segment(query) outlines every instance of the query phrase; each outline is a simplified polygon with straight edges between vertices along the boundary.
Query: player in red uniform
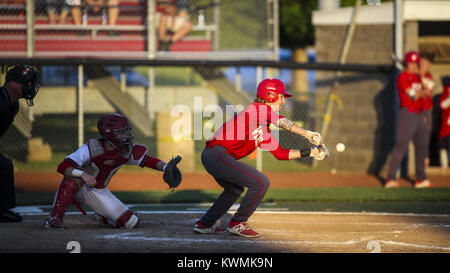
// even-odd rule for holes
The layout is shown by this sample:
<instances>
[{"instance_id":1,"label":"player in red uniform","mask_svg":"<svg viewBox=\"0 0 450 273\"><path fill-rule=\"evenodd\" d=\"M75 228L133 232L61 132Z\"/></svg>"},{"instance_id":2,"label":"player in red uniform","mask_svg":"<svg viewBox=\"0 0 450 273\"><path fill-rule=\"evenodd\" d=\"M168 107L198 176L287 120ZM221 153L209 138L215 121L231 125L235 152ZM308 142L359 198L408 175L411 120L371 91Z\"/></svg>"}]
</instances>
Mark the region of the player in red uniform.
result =
<instances>
[{"instance_id":1,"label":"player in red uniform","mask_svg":"<svg viewBox=\"0 0 450 273\"><path fill-rule=\"evenodd\" d=\"M266 79L258 85L257 94L255 101L234 117L229 120L218 129L212 138L208 140L201 157L205 169L214 177L216 181L224 190L207 212L194 226L193 231L197 233L224 233L224 229L215 226L216 221L222 217L240 196L246 187L248 189L236 213L231 220L227 228L230 233L246 237L258 237L259 233L253 230L246 222L256 209L262 200L268 189L270 182L266 176L257 170L238 160L250 154L258 147L269 151L279 160L286 160L310 156L322 161L328 154L328 150L321 142L321 137L319 133L309 131L302 128L286 118L278 114L285 102L285 98L292 95L286 91L284 83L277 79ZM305 137L313 144L318 145L311 149L299 150L282 148L271 133L269 127L271 123L286 130Z\"/></svg>"},{"instance_id":2,"label":"player in red uniform","mask_svg":"<svg viewBox=\"0 0 450 273\"><path fill-rule=\"evenodd\" d=\"M113 175L125 164L152 168L163 172L167 163L148 155L148 148L140 144L132 144L133 137L131 124L127 118L119 114L110 114L101 118L98 122L97 126L101 139L91 139L75 152L65 158L63 162L57 168L58 172L64 175L54 199L53 210L43 224L45 228L64 228L63 217L67 209L75 200L89 207L95 212L94 216L101 223L114 227L135 228L139 222L140 216L129 209L109 191L107 187Z\"/></svg>"},{"instance_id":3,"label":"player in red uniform","mask_svg":"<svg viewBox=\"0 0 450 273\"><path fill-rule=\"evenodd\" d=\"M441 111L441 126L439 132L439 148L442 150L441 153L447 153L441 156L441 160L447 165L443 167L448 167L448 158L448 154L450 150L450 85L446 85L440 97L439 104ZM443 160L444 155L446 159L447 157L447 161Z\"/></svg>"},{"instance_id":4,"label":"player in red uniform","mask_svg":"<svg viewBox=\"0 0 450 273\"><path fill-rule=\"evenodd\" d=\"M384 186L387 188L398 187L398 183L396 179L396 173L400 165L401 160L407 151L409 143L412 139L415 149L415 166L416 176L415 187L420 188L429 187L430 183L425 174L425 160L427 153L428 131L424 122L422 98L426 97L426 91L423 87L421 80L418 74L418 66L420 62L420 54L414 51L410 51L405 56L404 60L406 69L398 76L397 83L397 87L400 104L400 110L398 115L397 132L397 141L390 160L387 180Z\"/></svg>"},{"instance_id":5,"label":"player in red uniform","mask_svg":"<svg viewBox=\"0 0 450 273\"><path fill-rule=\"evenodd\" d=\"M433 106L432 97L433 91L435 84L432 76L429 70L433 56L428 54L423 54L420 59L419 70L419 75L421 79L422 85L425 91L425 96L419 99L422 105L421 106L423 110L423 116L426 127L428 131L427 133L428 139L427 137L426 152L426 158L425 165L428 166L429 164L429 149L428 149L432 131L432 110Z\"/></svg>"}]
</instances>

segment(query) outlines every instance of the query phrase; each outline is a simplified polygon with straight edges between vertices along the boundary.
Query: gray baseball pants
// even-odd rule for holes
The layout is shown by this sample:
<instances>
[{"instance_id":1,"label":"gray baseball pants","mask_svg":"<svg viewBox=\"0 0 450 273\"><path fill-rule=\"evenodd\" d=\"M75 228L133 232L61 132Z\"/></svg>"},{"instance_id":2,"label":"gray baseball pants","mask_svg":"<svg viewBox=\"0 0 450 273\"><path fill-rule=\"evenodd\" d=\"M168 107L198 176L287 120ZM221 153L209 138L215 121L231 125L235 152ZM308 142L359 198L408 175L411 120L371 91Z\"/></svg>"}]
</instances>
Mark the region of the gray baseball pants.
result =
<instances>
[{"instance_id":1,"label":"gray baseball pants","mask_svg":"<svg viewBox=\"0 0 450 273\"><path fill-rule=\"evenodd\" d=\"M201 219L202 223L208 226L215 224L217 220L221 218L237 200L243 192L245 187L248 189L240 204L239 208L233 217L233 221L246 222L251 215L252 215L263 199L270 185L269 179L263 174L252 167L235 159L230 155L226 153L226 149L221 146L217 145L212 147L204 149L201 157L202 163L209 174L211 174L219 185L225 189L215 201L206 213Z\"/></svg>"},{"instance_id":2,"label":"gray baseball pants","mask_svg":"<svg viewBox=\"0 0 450 273\"><path fill-rule=\"evenodd\" d=\"M389 166L388 175L387 180L396 180L396 173L399 168L402 159L408 149L409 142L412 140L415 148L415 167L416 179L421 180L426 180L425 167L425 159L427 155L428 143L428 135L429 131L426 126L423 114L409 112L407 108L402 108L399 113L398 117L397 132L397 140L396 145L393 151Z\"/></svg>"}]
</instances>

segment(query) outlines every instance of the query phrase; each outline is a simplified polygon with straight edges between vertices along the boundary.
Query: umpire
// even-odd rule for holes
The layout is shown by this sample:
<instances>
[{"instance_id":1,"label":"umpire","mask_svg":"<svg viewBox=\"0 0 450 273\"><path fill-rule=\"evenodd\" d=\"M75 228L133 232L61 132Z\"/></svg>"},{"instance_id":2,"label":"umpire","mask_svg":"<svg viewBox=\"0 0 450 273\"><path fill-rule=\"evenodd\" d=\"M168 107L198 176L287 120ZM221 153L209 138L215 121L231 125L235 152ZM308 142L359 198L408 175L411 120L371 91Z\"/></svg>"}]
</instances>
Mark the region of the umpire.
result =
<instances>
[{"instance_id":1,"label":"umpire","mask_svg":"<svg viewBox=\"0 0 450 273\"><path fill-rule=\"evenodd\" d=\"M33 68L22 65L17 65L10 69L7 69L5 83L0 88L0 139L10 126L19 110L19 104L18 100L22 98L26 99L28 105L33 107L33 99L36 95L39 89L40 83L40 76ZM22 222L22 217L9 209L16 207L14 180L14 169L12 161L4 156L0 152L0 222Z\"/></svg>"}]
</instances>

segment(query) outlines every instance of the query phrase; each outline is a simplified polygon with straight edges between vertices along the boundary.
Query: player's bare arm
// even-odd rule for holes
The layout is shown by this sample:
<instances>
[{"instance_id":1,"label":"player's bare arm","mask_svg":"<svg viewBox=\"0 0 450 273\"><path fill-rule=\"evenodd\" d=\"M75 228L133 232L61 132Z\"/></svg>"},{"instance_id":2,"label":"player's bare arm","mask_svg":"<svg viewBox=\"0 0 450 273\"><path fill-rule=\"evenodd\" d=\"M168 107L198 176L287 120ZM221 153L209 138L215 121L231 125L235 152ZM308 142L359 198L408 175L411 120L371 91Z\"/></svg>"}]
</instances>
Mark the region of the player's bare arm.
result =
<instances>
[{"instance_id":1,"label":"player's bare arm","mask_svg":"<svg viewBox=\"0 0 450 273\"><path fill-rule=\"evenodd\" d=\"M292 121L286 118L280 118L278 122L278 126L288 131L302 136L308 139L312 144L319 145L321 142L321 137L320 133L307 130L299 126Z\"/></svg>"}]
</instances>

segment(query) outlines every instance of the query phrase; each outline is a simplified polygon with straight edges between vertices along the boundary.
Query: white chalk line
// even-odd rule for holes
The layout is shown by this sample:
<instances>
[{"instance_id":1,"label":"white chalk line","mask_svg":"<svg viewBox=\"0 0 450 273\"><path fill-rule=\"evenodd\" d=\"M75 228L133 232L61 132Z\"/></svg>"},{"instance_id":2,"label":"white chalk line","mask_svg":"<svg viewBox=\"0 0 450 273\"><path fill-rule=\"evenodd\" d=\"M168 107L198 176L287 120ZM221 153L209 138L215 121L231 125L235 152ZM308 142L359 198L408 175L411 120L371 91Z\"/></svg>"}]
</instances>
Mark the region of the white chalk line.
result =
<instances>
[{"instance_id":1,"label":"white chalk line","mask_svg":"<svg viewBox=\"0 0 450 273\"><path fill-rule=\"evenodd\" d=\"M284 236L291 236L294 234L306 233L310 235L312 234L316 234L317 233L323 235L323 231L314 232L308 231L303 231L299 232L298 230L289 230L271 229L257 228L258 231L264 233L275 235ZM374 234L400 234L406 232L404 231L349 231L347 232L342 232L344 233L361 235L364 234L369 234L367 235Z\"/></svg>"},{"instance_id":2,"label":"white chalk line","mask_svg":"<svg viewBox=\"0 0 450 273\"><path fill-rule=\"evenodd\" d=\"M450 251L450 247L433 246L423 245L414 244L399 242L391 241L379 240L375 240L376 242L385 244L390 245L402 246L407 247L419 248L428 249L432 249L441 250Z\"/></svg>"},{"instance_id":3,"label":"white chalk line","mask_svg":"<svg viewBox=\"0 0 450 273\"><path fill-rule=\"evenodd\" d=\"M450 247L433 246L414 244L400 242L381 240L373 240L375 236L365 237L344 241L316 241L304 240L288 241L272 240L250 239L235 240L225 239L203 238L180 238L158 237L150 237L142 236L142 232L137 233L131 233L115 234L103 235L96 238L103 239L114 239L136 241L166 242L185 243L204 243L233 244L259 244L282 245L294 245L294 246L311 245L346 246L353 245L365 242L370 242L374 241L383 244L400 246L412 248L439 250L450 251ZM196 236L202 236L201 234Z\"/></svg>"},{"instance_id":4,"label":"white chalk line","mask_svg":"<svg viewBox=\"0 0 450 273\"><path fill-rule=\"evenodd\" d=\"M208 243L231 244L235 243L240 244L250 244L291 245L299 246L307 244L310 245L351 245L371 240L375 237L368 237L339 242L331 241L291 241L271 240L249 239L237 239L233 240L227 239L201 238L181 238L157 237L133 236L143 234L124 233L126 234L115 234L103 235L96 238L103 239L112 239L140 241L165 242L190 243ZM198 236L203 236L201 235L195 235Z\"/></svg>"},{"instance_id":5,"label":"white chalk line","mask_svg":"<svg viewBox=\"0 0 450 273\"><path fill-rule=\"evenodd\" d=\"M440 228L450 228L450 224L445 224L433 223L435 224L427 223L421 223L399 222L394 222L396 223L390 222L360 222L338 221L319 221L309 222L304 219L299 219L296 221L289 220L275 221L271 220L271 224L281 226L288 224L294 224L298 226L301 225L305 226L318 225L328 225L330 224L339 225L337 224L349 226L353 225L362 226L389 226L401 228L419 228L423 227ZM251 220L251 222L256 223L267 223L267 220L260 220L256 218Z\"/></svg>"},{"instance_id":6,"label":"white chalk line","mask_svg":"<svg viewBox=\"0 0 450 273\"><path fill-rule=\"evenodd\" d=\"M287 208L276 208L272 209L264 208L259 208L254 212L257 214L269 214L292 215L333 215L340 216L338 215L359 216L396 216L419 217L450 217L450 214L428 214L406 213L396 213L374 212L331 212L309 211L283 211ZM144 214L201 214L205 213L205 210L194 208L188 208L189 210L162 210L146 211L140 210L139 213ZM46 215L49 213L44 211L40 208L51 208L51 206L20 206L13 209L15 211L20 212L21 215ZM78 215L82 212L68 212L66 214ZM141 206L141 204L130 204L129 207ZM179 204L170 204L173 206L177 206ZM229 210L229 212L235 212L235 210Z\"/></svg>"}]
</instances>

